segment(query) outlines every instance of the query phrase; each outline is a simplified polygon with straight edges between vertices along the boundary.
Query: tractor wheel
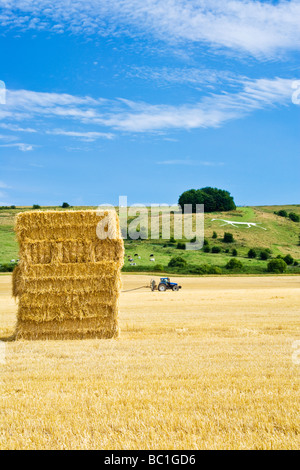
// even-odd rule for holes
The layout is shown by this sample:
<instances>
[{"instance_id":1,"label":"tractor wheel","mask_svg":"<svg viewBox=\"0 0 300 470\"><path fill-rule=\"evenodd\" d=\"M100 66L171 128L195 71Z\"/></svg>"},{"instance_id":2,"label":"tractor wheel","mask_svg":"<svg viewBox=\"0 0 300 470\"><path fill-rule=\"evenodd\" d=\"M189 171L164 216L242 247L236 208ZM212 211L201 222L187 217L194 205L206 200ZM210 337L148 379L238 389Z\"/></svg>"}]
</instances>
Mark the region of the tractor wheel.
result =
<instances>
[{"instance_id":1,"label":"tractor wheel","mask_svg":"<svg viewBox=\"0 0 300 470\"><path fill-rule=\"evenodd\" d=\"M179 291L179 287L177 286L173 286L172 290L175 291Z\"/></svg>"},{"instance_id":2,"label":"tractor wheel","mask_svg":"<svg viewBox=\"0 0 300 470\"><path fill-rule=\"evenodd\" d=\"M160 285L159 283L158 290L161 292L165 292L166 290L166 285L162 283Z\"/></svg>"}]
</instances>

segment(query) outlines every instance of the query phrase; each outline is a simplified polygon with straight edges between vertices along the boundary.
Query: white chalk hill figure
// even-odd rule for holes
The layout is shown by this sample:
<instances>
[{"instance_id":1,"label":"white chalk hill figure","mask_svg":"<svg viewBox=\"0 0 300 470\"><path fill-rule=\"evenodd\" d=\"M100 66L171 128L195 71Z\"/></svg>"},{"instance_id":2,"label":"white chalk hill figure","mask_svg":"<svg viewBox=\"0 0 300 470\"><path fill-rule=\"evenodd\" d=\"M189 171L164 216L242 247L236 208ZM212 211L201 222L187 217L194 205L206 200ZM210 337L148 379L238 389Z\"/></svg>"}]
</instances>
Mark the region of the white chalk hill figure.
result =
<instances>
[{"instance_id":1,"label":"white chalk hill figure","mask_svg":"<svg viewBox=\"0 0 300 470\"><path fill-rule=\"evenodd\" d=\"M226 222L223 224L219 226L221 226L230 225L234 227L238 228L239 225L243 225L247 227L246 228L256 227L264 230L268 230L266 228L262 227L259 226L260 223L248 222L243 222L231 221L223 219L211 219L211 221L221 221Z\"/></svg>"}]
</instances>

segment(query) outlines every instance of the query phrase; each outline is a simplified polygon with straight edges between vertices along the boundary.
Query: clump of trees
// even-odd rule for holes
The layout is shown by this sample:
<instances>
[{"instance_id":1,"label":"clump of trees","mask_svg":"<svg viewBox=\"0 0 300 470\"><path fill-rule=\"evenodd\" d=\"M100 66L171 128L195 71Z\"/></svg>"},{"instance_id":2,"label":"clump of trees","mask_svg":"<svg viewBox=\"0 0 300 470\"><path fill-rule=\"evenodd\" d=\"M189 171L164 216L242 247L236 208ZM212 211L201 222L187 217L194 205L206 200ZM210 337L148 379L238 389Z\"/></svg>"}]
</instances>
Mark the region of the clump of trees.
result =
<instances>
[{"instance_id":1,"label":"clump of trees","mask_svg":"<svg viewBox=\"0 0 300 470\"><path fill-rule=\"evenodd\" d=\"M15 261L13 262L12 262L4 264L0 264L0 273L10 272L14 272L13 271L18 264L18 263L19 262Z\"/></svg>"},{"instance_id":2,"label":"clump of trees","mask_svg":"<svg viewBox=\"0 0 300 470\"><path fill-rule=\"evenodd\" d=\"M262 260L266 260L270 258L270 252L268 250L264 250L260 252L260 259Z\"/></svg>"},{"instance_id":3,"label":"clump of trees","mask_svg":"<svg viewBox=\"0 0 300 470\"><path fill-rule=\"evenodd\" d=\"M298 216L296 213L292 212L290 213L289 214L289 218L294 222L299 222L300 220L299 214Z\"/></svg>"},{"instance_id":4,"label":"clump of trees","mask_svg":"<svg viewBox=\"0 0 300 470\"><path fill-rule=\"evenodd\" d=\"M185 267L187 264L186 260L183 258L179 256L178 256L171 258L171 259L168 264L168 267Z\"/></svg>"},{"instance_id":5,"label":"clump of trees","mask_svg":"<svg viewBox=\"0 0 300 470\"><path fill-rule=\"evenodd\" d=\"M14 205L10 205L12 206L0 206L0 210L17 209L16 208L16 206Z\"/></svg>"},{"instance_id":6,"label":"clump of trees","mask_svg":"<svg viewBox=\"0 0 300 470\"><path fill-rule=\"evenodd\" d=\"M185 250L186 248L186 243L182 242L178 242L177 245L177 249Z\"/></svg>"},{"instance_id":7,"label":"clump of trees","mask_svg":"<svg viewBox=\"0 0 300 470\"><path fill-rule=\"evenodd\" d=\"M294 258L289 254L287 254L283 259L287 265L292 265L294 262Z\"/></svg>"},{"instance_id":8,"label":"clump of trees","mask_svg":"<svg viewBox=\"0 0 300 470\"><path fill-rule=\"evenodd\" d=\"M230 270L235 270L239 271L243 269L243 265L241 261L236 259L237 258L233 258L229 260L225 267Z\"/></svg>"},{"instance_id":9,"label":"clump of trees","mask_svg":"<svg viewBox=\"0 0 300 470\"><path fill-rule=\"evenodd\" d=\"M232 233L226 232L225 231L224 236L222 241L225 243L232 243L234 242L234 238Z\"/></svg>"},{"instance_id":10,"label":"clump of trees","mask_svg":"<svg viewBox=\"0 0 300 470\"><path fill-rule=\"evenodd\" d=\"M248 258L252 259L256 258L257 254L255 250L254 249L250 249L248 252Z\"/></svg>"},{"instance_id":11,"label":"clump of trees","mask_svg":"<svg viewBox=\"0 0 300 470\"><path fill-rule=\"evenodd\" d=\"M200 189L193 189L186 191L180 195L178 203L184 211L184 204L192 204L192 210L195 214L197 204L204 204L204 212L226 211L235 210L236 208L233 198L228 191L216 188L208 187Z\"/></svg>"},{"instance_id":12,"label":"clump of trees","mask_svg":"<svg viewBox=\"0 0 300 470\"><path fill-rule=\"evenodd\" d=\"M270 261L269 260L268 266L267 268L268 272L277 273L283 273L285 272L287 268L287 264L286 263L283 259L279 258L278 258Z\"/></svg>"},{"instance_id":13,"label":"clump of trees","mask_svg":"<svg viewBox=\"0 0 300 470\"><path fill-rule=\"evenodd\" d=\"M278 211L274 211L274 214L279 216L282 217L288 218L294 222L299 222L300 220L300 219L299 215L294 212L290 212L289 214L286 210L280 210Z\"/></svg>"}]
</instances>

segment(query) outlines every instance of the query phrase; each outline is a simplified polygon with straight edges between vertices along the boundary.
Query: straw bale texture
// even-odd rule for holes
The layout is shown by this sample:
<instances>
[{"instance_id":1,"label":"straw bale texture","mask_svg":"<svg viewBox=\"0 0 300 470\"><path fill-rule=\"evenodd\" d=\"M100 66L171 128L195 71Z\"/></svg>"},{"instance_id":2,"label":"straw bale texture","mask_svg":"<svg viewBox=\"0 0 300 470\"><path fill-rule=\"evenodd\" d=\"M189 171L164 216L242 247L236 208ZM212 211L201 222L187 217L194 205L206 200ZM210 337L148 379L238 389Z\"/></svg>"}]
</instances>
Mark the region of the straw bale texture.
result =
<instances>
[{"instance_id":1,"label":"straw bale texture","mask_svg":"<svg viewBox=\"0 0 300 470\"><path fill-rule=\"evenodd\" d=\"M96 211L32 211L18 214L16 224L16 232L20 247L20 262L13 274L13 295L18 298L18 318L15 338L31 339L112 338L118 335L118 316L121 281L120 271L124 261L124 247L117 216L114 211L104 211L101 215ZM99 221L105 228L108 238L99 239Z\"/></svg>"}]
</instances>

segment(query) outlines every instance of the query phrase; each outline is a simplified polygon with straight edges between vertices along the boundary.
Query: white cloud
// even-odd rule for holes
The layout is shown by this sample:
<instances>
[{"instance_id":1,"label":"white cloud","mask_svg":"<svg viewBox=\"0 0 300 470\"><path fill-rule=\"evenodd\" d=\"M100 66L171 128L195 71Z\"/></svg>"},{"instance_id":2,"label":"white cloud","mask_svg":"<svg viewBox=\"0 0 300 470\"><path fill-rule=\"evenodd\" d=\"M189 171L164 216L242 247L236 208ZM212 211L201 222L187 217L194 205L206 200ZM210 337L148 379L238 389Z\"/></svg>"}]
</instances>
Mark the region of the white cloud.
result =
<instances>
[{"instance_id":1,"label":"white cloud","mask_svg":"<svg viewBox=\"0 0 300 470\"><path fill-rule=\"evenodd\" d=\"M41 129L41 134L46 126L48 134L77 138L91 142L99 138L113 139L113 133L104 131L108 128L119 131L135 133L150 132L160 132L175 129L187 130L210 127L218 127L232 119L237 119L257 110L291 104L292 86L293 80L280 78L251 80L243 78L240 82L236 82L236 91L199 95L199 100L192 103L187 103L172 105L137 102L124 99L118 99L107 101L100 99L96 100L90 97L80 97L28 91L8 91L8 100L5 117L0 114L0 120L5 118L6 122L13 124L17 121L36 120ZM100 131L72 131L56 127L51 130L51 124L54 119L57 127L58 122L69 125L75 122L96 128ZM33 145L15 143L5 146L14 146L23 151L33 150Z\"/></svg>"},{"instance_id":2,"label":"white cloud","mask_svg":"<svg viewBox=\"0 0 300 470\"><path fill-rule=\"evenodd\" d=\"M13 144L6 144L0 145L0 147L12 148L16 148L21 151L24 152L32 151L34 147L33 146L33 145L22 143L15 143Z\"/></svg>"},{"instance_id":3,"label":"white cloud","mask_svg":"<svg viewBox=\"0 0 300 470\"><path fill-rule=\"evenodd\" d=\"M253 0L144 0L77 0L55 0L0 0L0 24L6 28L17 28L23 30L50 30L57 33L68 32L87 35L96 34L105 36L125 34L132 37L143 36L175 43L188 42L218 48L226 48L247 53L257 57L276 57L280 51L298 50L300 42L299 17L300 13L299 0L280 0L276 3Z\"/></svg>"},{"instance_id":4,"label":"white cloud","mask_svg":"<svg viewBox=\"0 0 300 470\"><path fill-rule=\"evenodd\" d=\"M89 142L93 142L100 138L112 139L115 136L111 133L93 132L85 132L67 131L60 129L56 129L54 130L45 132L48 133L46 134L65 136L78 138L84 141Z\"/></svg>"},{"instance_id":5,"label":"white cloud","mask_svg":"<svg viewBox=\"0 0 300 470\"><path fill-rule=\"evenodd\" d=\"M148 80L152 82L155 82L161 86L167 86L177 84L191 85L193 87L200 88L202 85L214 87L221 84L223 86L228 84L233 85L241 81L242 77L228 71L203 68L187 67L180 68L140 66L136 67L133 67L127 72L127 76L137 79Z\"/></svg>"},{"instance_id":6,"label":"white cloud","mask_svg":"<svg viewBox=\"0 0 300 470\"><path fill-rule=\"evenodd\" d=\"M0 134L0 140L3 140L7 142L13 142L13 141L17 140L17 137L8 135L4 135Z\"/></svg>"},{"instance_id":7,"label":"white cloud","mask_svg":"<svg viewBox=\"0 0 300 470\"><path fill-rule=\"evenodd\" d=\"M168 129L191 129L211 127L218 127L230 120L239 118L247 114L252 111L267 108L271 106L289 104L291 97L291 88L292 80L282 79L278 78L273 80L262 79L253 81L245 81L241 92L235 93L213 94L207 96L200 101L194 104L172 105L150 105L146 103L127 103L130 110L122 113L111 114L104 119L96 119L100 123L121 130L135 132L160 131Z\"/></svg>"},{"instance_id":8,"label":"white cloud","mask_svg":"<svg viewBox=\"0 0 300 470\"><path fill-rule=\"evenodd\" d=\"M0 123L0 128L15 132L35 133L38 131L36 129L28 128L22 128L18 126L12 124L8 124Z\"/></svg>"}]
</instances>

